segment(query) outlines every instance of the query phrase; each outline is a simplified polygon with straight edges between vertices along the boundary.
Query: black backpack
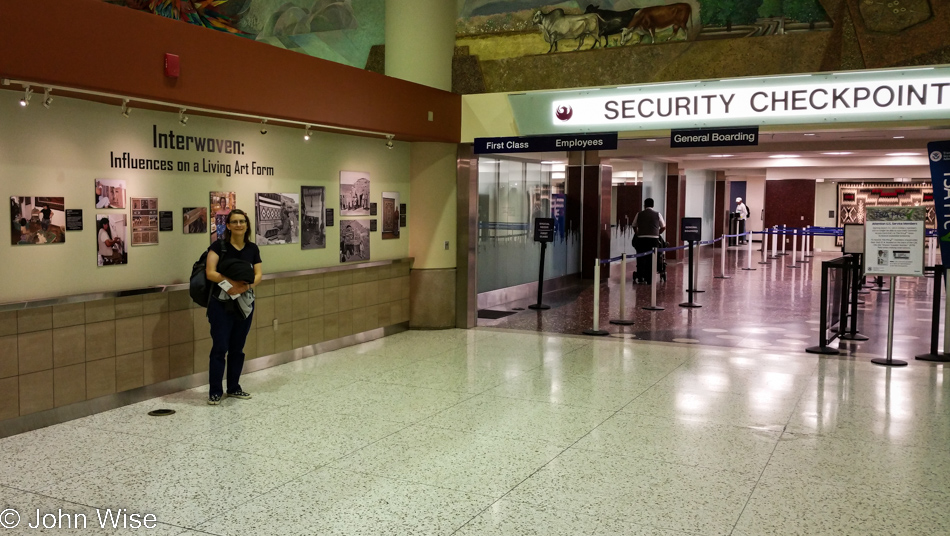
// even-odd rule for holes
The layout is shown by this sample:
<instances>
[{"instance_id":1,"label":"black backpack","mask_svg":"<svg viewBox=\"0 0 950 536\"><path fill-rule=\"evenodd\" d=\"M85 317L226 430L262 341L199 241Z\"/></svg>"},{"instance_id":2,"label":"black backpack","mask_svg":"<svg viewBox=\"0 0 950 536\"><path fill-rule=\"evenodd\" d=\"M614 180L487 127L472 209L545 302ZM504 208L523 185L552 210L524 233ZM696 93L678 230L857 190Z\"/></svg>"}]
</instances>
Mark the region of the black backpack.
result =
<instances>
[{"instance_id":1,"label":"black backpack","mask_svg":"<svg viewBox=\"0 0 950 536\"><path fill-rule=\"evenodd\" d=\"M208 251L210 251L210 246L206 250L193 265L189 283L189 291L191 299L197 304L202 307L207 308L209 303L214 285L207 279L205 274L206 268ZM221 240L221 245L222 257L226 251L226 244L224 240Z\"/></svg>"}]
</instances>

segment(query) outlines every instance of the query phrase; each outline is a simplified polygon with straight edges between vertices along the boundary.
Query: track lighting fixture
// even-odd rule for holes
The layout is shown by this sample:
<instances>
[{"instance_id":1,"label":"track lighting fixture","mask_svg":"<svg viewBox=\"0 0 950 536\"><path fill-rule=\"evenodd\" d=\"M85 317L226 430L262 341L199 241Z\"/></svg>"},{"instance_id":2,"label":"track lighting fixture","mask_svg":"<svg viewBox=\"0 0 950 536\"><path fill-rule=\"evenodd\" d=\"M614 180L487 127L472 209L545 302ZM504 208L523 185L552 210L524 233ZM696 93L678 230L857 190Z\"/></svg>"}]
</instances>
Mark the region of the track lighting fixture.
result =
<instances>
[{"instance_id":1,"label":"track lighting fixture","mask_svg":"<svg viewBox=\"0 0 950 536\"><path fill-rule=\"evenodd\" d=\"M306 125L305 129L304 140L308 142L311 136L310 125Z\"/></svg>"},{"instance_id":2,"label":"track lighting fixture","mask_svg":"<svg viewBox=\"0 0 950 536\"><path fill-rule=\"evenodd\" d=\"M49 109L52 103L53 99L51 95L52 89L48 87L44 91L44 95L43 106L47 109Z\"/></svg>"},{"instance_id":3,"label":"track lighting fixture","mask_svg":"<svg viewBox=\"0 0 950 536\"><path fill-rule=\"evenodd\" d=\"M181 108L179 111L179 122L182 126L186 126L188 119L189 118L185 115L186 109L187 108Z\"/></svg>"},{"instance_id":4,"label":"track lighting fixture","mask_svg":"<svg viewBox=\"0 0 950 536\"><path fill-rule=\"evenodd\" d=\"M393 141L394 135L389 134L385 136L387 137L386 147L389 149L393 149L394 147Z\"/></svg>"},{"instance_id":5,"label":"track lighting fixture","mask_svg":"<svg viewBox=\"0 0 950 536\"><path fill-rule=\"evenodd\" d=\"M261 127L260 131L261 135L266 135L268 131L266 127L267 119L261 119Z\"/></svg>"},{"instance_id":6,"label":"track lighting fixture","mask_svg":"<svg viewBox=\"0 0 950 536\"><path fill-rule=\"evenodd\" d=\"M130 114L129 99L123 99L121 107L121 113L123 117L128 118Z\"/></svg>"},{"instance_id":7,"label":"track lighting fixture","mask_svg":"<svg viewBox=\"0 0 950 536\"><path fill-rule=\"evenodd\" d=\"M31 97L33 92L28 84L25 88L24 97L20 101L21 107L26 107L29 105Z\"/></svg>"}]
</instances>

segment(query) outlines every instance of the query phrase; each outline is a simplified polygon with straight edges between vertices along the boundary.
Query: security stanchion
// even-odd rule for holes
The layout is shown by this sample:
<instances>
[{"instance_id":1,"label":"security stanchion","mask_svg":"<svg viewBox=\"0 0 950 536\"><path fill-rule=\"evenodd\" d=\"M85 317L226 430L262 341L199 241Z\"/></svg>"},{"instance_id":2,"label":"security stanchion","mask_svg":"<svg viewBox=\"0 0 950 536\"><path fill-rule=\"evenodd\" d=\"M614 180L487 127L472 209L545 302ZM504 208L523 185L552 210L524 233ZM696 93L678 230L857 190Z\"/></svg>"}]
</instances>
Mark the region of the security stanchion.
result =
<instances>
[{"instance_id":1,"label":"security stanchion","mask_svg":"<svg viewBox=\"0 0 950 536\"><path fill-rule=\"evenodd\" d=\"M778 257L777 249L778 239L779 234L778 233L778 229L777 225L772 227L772 232L773 238L770 259L777 259Z\"/></svg>"},{"instance_id":2,"label":"security stanchion","mask_svg":"<svg viewBox=\"0 0 950 536\"><path fill-rule=\"evenodd\" d=\"M927 265L936 267L936 237L931 236L927 238L928 246L928 260ZM925 274L929 276L932 275L936 278L936 270L930 274Z\"/></svg>"},{"instance_id":3,"label":"security stanchion","mask_svg":"<svg viewBox=\"0 0 950 536\"><path fill-rule=\"evenodd\" d=\"M747 271L754 271L757 269L752 267L752 247L751 232L745 233L747 240L747 267L741 269Z\"/></svg>"},{"instance_id":4,"label":"security stanchion","mask_svg":"<svg viewBox=\"0 0 950 536\"><path fill-rule=\"evenodd\" d=\"M851 264L853 276L850 286L850 291L848 299L850 310L848 317L850 317L850 330L847 328L847 323L839 336L840 340L859 341L868 341L869 337L857 332L857 323L858 305L865 303L858 299L858 291L859 281L861 280L862 260L861 254L857 254L851 254L852 258ZM843 322L844 318L838 322Z\"/></svg>"},{"instance_id":5,"label":"security stanchion","mask_svg":"<svg viewBox=\"0 0 950 536\"><path fill-rule=\"evenodd\" d=\"M528 305L528 308L534 310L545 310L550 309L550 306L542 303L544 275L544 263L546 246L547 242L541 241L541 250L539 266L538 291L537 292L537 303Z\"/></svg>"},{"instance_id":6,"label":"security stanchion","mask_svg":"<svg viewBox=\"0 0 950 536\"><path fill-rule=\"evenodd\" d=\"M651 264L652 262L652 272L653 276L651 279L651 306L641 308L645 310L656 311L664 310L664 308L657 306L656 297L656 286L658 277L656 277L658 259L657 255L661 253L655 247L653 250Z\"/></svg>"},{"instance_id":7,"label":"security stanchion","mask_svg":"<svg viewBox=\"0 0 950 536\"><path fill-rule=\"evenodd\" d=\"M797 236L797 229L792 231L792 245L791 264L786 266L790 268L798 268L796 261Z\"/></svg>"},{"instance_id":8,"label":"security stanchion","mask_svg":"<svg viewBox=\"0 0 950 536\"><path fill-rule=\"evenodd\" d=\"M762 235L761 260L757 263L761 265L769 264L767 258L768 242L768 238L769 234L767 228L761 233Z\"/></svg>"},{"instance_id":9,"label":"security stanchion","mask_svg":"<svg viewBox=\"0 0 950 536\"><path fill-rule=\"evenodd\" d=\"M931 333L930 352L928 353L915 356L915 359L923 361L940 362L950 362L950 354L946 351L950 337L946 336L949 332L945 332L945 351L942 353L938 352L938 344L940 317L941 287L945 285L946 269L943 265L934 266L934 281L933 304Z\"/></svg>"},{"instance_id":10,"label":"security stanchion","mask_svg":"<svg viewBox=\"0 0 950 536\"><path fill-rule=\"evenodd\" d=\"M887 338L887 347L886 358L874 358L870 362L879 365L892 367L907 366L908 362L892 358L893 350L894 313L895 307L895 292L891 292L889 299L888 327ZM890 287L895 289L896 276L889 276Z\"/></svg>"},{"instance_id":11,"label":"security stanchion","mask_svg":"<svg viewBox=\"0 0 950 536\"><path fill-rule=\"evenodd\" d=\"M806 226L803 230L803 240L800 261L799 259L799 263L803 263L808 262L806 259L806 254L809 249L810 245L813 235L809 233L809 227L811 226Z\"/></svg>"},{"instance_id":12,"label":"security stanchion","mask_svg":"<svg viewBox=\"0 0 950 536\"><path fill-rule=\"evenodd\" d=\"M600 259L595 259L594 276L594 291L593 314L593 324L592 329L584 330L583 333L587 335L602 336L606 336L610 333L600 329L599 324L600 290Z\"/></svg>"},{"instance_id":13,"label":"security stanchion","mask_svg":"<svg viewBox=\"0 0 950 536\"><path fill-rule=\"evenodd\" d=\"M619 325L630 325L635 324L633 320L624 319L626 311L625 302L626 280L626 255L622 255L621 258L620 294L619 303L619 309L620 319L611 319L608 323Z\"/></svg>"},{"instance_id":14,"label":"security stanchion","mask_svg":"<svg viewBox=\"0 0 950 536\"><path fill-rule=\"evenodd\" d=\"M720 257L721 261L720 271L720 275L714 277L720 279L728 279L732 277L725 274L725 261L727 249L727 242L725 239L730 237L730 235L723 234L721 238L723 242L721 245L721 253Z\"/></svg>"},{"instance_id":15,"label":"security stanchion","mask_svg":"<svg viewBox=\"0 0 950 536\"><path fill-rule=\"evenodd\" d=\"M786 225L782 224L781 234L782 236L782 245L781 252L778 254L781 256L787 256L786 248L787 244L787 240L786 238L787 234Z\"/></svg>"},{"instance_id":16,"label":"security stanchion","mask_svg":"<svg viewBox=\"0 0 950 536\"><path fill-rule=\"evenodd\" d=\"M688 301L679 304L680 307L693 308L701 307L702 306L693 302L693 294L698 291L693 290L694 276L694 257L693 253L694 247L694 242L690 240L688 247L688 290L687 288Z\"/></svg>"}]
</instances>

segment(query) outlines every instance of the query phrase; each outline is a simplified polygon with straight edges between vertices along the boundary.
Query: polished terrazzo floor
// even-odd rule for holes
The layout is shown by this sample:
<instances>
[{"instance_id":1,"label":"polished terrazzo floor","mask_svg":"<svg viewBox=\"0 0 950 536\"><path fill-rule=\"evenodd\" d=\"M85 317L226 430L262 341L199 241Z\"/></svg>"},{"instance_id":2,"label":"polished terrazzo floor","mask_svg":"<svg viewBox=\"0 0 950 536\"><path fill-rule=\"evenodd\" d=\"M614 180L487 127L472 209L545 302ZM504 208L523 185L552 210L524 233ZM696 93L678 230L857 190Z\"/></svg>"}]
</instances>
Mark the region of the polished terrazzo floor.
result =
<instances>
[{"instance_id":1,"label":"polished terrazzo floor","mask_svg":"<svg viewBox=\"0 0 950 536\"><path fill-rule=\"evenodd\" d=\"M697 289L706 291L695 295L694 300L701 308L683 308L678 305L687 301L686 261L669 262L667 283L657 283L657 305L665 309L661 311L643 310L652 303L650 286L632 284L629 274L626 281L625 314L620 314L620 263L613 264L609 282L601 286L600 329L609 332L609 336L645 340L803 352L805 347L818 345L820 301L821 262L839 257L839 253L819 253L797 268L790 268L790 255L761 264L760 251L753 251L752 271L742 270L749 266L746 248L731 247L727 254L726 279L717 278L721 273L720 252L709 247L699 248L696 271ZM519 310L517 314L496 320L478 318L478 326L574 334L593 328L593 285L586 282L566 289L545 294L543 301L553 308L540 312L526 308L537 299L520 300L489 308L493 310ZM933 278L897 278L893 358L907 360L929 351L933 294ZM848 355L863 358L886 357L889 292L870 291L859 296L858 331L871 338L865 342L835 341L830 345ZM620 318L634 320L631 326L611 325L608 320ZM632 274L632 262L627 268Z\"/></svg>"},{"instance_id":2,"label":"polished terrazzo floor","mask_svg":"<svg viewBox=\"0 0 950 536\"><path fill-rule=\"evenodd\" d=\"M950 378L942 364L886 369L855 358L827 358L775 348L733 348L478 328L470 330L411 331L246 375L241 385L255 396L250 400L226 399L221 406L206 406L207 388L194 389L0 440L0 522L11 522L10 508L21 514L23 524L3 534L31 534L36 513L86 514L87 534L252 535L689 535L950 534ZM97 508L156 515L157 527L148 531L98 529ZM174 408L176 415L149 418L147 411Z\"/></svg>"}]
</instances>

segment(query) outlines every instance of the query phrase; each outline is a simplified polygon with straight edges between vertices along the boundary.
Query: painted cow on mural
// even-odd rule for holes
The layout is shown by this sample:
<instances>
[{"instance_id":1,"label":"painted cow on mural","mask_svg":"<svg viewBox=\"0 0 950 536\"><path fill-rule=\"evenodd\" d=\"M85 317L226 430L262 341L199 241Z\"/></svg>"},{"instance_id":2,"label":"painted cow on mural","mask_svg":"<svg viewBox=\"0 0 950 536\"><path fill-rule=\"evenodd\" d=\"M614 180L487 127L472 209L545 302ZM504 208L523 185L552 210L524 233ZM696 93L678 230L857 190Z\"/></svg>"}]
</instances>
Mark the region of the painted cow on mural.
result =
<instances>
[{"instance_id":1,"label":"painted cow on mural","mask_svg":"<svg viewBox=\"0 0 950 536\"><path fill-rule=\"evenodd\" d=\"M599 36L605 39L604 47L609 44L609 36L614 35L621 34L623 30L629 26L633 19L639 8L630 9L621 11L616 11L601 9L593 4L589 4L584 13L597 15L601 18Z\"/></svg>"},{"instance_id":2,"label":"painted cow on mural","mask_svg":"<svg viewBox=\"0 0 950 536\"><path fill-rule=\"evenodd\" d=\"M652 43L656 41L656 31L671 27L673 28L673 32L668 40L672 40L681 28L688 39L688 26L691 20L692 7L686 3L676 3L671 5L649 7L641 9L633 18L627 27L621 33L620 45L626 44L635 32L641 36L650 35Z\"/></svg>"},{"instance_id":3,"label":"painted cow on mural","mask_svg":"<svg viewBox=\"0 0 950 536\"><path fill-rule=\"evenodd\" d=\"M540 26L542 35L546 42L551 43L548 52L557 51L557 44L559 40L568 39L579 39L578 45L575 50L579 50L584 43L585 37L589 35L595 39L595 44L590 48L594 48L599 44L600 18L595 14L571 15L565 15L563 9L557 8L546 14L539 10L533 16L533 23Z\"/></svg>"}]
</instances>

